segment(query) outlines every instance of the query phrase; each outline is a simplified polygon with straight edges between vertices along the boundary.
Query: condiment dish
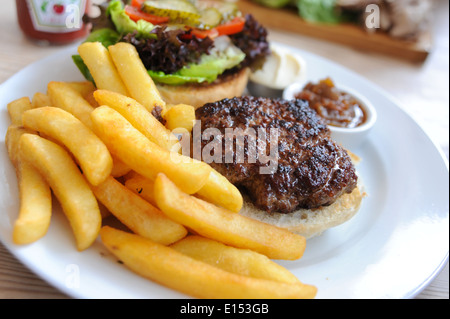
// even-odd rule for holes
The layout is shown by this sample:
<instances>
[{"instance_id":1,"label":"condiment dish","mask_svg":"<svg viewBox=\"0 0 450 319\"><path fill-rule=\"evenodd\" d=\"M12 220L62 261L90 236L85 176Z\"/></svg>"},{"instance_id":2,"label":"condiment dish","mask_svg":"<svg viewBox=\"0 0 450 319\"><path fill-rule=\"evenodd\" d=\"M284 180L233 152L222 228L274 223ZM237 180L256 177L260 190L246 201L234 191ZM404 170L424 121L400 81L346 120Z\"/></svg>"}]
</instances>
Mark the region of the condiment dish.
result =
<instances>
[{"instance_id":1,"label":"condiment dish","mask_svg":"<svg viewBox=\"0 0 450 319\"><path fill-rule=\"evenodd\" d=\"M339 127L330 125L329 126L332 138L346 148L352 150L359 147L363 144L376 122L377 118L377 114L376 109L372 103L364 96L355 90L351 88L337 84L336 87L340 90L346 92L354 97L358 101L366 116L365 122L356 127L352 128ZM283 98L289 100L294 99L296 94L302 90L306 84L306 82L295 82L287 87L283 92Z\"/></svg>"},{"instance_id":2,"label":"condiment dish","mask_svg":"<svg viewBox=\"0 0 450 319\"><path fill-rule=\"evenodd\" d=\"M247 88L250 94L258 97L281 98L284 90L289 84L302 81L306 78L307 70L307 66L305 60L299 55L281 46L274 44L270 44L271 54L266 58L264 63L261 68L251 73L249 77Z\"/></svg>"}]
</instances>

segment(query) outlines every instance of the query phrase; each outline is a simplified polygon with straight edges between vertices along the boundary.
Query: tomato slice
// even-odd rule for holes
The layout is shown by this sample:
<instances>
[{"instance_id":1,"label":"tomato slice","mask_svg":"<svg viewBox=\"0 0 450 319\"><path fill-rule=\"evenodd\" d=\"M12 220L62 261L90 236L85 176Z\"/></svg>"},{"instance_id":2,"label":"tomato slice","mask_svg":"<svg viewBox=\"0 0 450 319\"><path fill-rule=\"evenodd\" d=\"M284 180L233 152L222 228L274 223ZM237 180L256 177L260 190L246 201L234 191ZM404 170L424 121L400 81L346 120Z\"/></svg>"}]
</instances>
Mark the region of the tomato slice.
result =
<instances>
[{"instance_id":1,"label":"tomato slice","mask_svg":"<svg viewBox=\"0 0 450 319\"><path fill-rule=\"evenodd\" d=\"M217 38L215 37L219 36L219 32L214 28L209 30L206 30L196 29L195 28L191 30L191 35L194 35L198 38L204 39L203 38L209 37L212 39Z\"/></svg>"},{"instance_id":2,"label":"tomato slice","mask_svg":"<svg viewBox=\"0 0 450 319\"><path fill-rule=\"evenodd\" d=\"M132 0L130 4L132 6L140 9L145 1L146 0Z\"/></svg>"},{"instance_id":3,"label":"tomato slice","mask_svg":"<svg viewBox=\"0 0 450 319\"><path fill-rule=\"evenodd\" d=\"M209 37L213 39L218 36L225 35L229 35L237 33L242 31L244 27L245 23L245 19L241 17L237 17L232 20L226 23L219 25L214 28L208 30L204 30L195 28L192 28L190 35L194 35L198 38L204 38ZM190 38L187 35L186 38Z\"/></svg>"},{"instance_id":4,"label":"tomato slice","mask_svg":"<svg viewBox=\"0 0 450 319\"><path fill-rule=\"evenodd\" d=\"M241 17L236 17L230 21L220 25L219 25L214 28L218 31L219 35L229 35L241 32L243 30L245 23L245 19Z\"/></svg>"},{"instance_id":5,"label":"tomato slice","mask_svg":"<svg viewBox=\"0 0 450 319\"><path fill-rule=\"evenodd\" d=\"M128 5L126 5L124 9L126 14L134 21L136 22L139 20L144 20L149 22L153 24L159 24L166 23L169 21L169 17L165 17L155 16L141 11L136 7Z\"/></svg>"}]
</instances>

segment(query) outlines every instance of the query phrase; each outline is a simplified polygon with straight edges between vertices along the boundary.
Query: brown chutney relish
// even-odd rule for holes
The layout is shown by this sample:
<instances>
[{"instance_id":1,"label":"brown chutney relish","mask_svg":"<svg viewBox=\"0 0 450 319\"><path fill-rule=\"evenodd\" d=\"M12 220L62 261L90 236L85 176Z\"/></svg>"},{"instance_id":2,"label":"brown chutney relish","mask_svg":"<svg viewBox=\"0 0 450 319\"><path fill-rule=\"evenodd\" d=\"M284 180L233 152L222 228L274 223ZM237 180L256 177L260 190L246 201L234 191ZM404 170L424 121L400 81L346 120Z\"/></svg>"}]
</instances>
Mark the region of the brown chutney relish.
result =
<instances>
[{"instance_id":1,"label":"brown chutney relish","mask_svg":"<svg viewBox=\"0 0 450 319\"><path fill-rule=\"evenodd\" d=\"M326 124L338 127L353 128L358 126L364 123L366 119L366 115L358 100L349 93L342 91L335 87L334 82L329 78L321 80L317 84L311 83L306 84L302 91L295 94L295 98L308 101L311 108L315 110L319 116L325 120Z\"/></svg>"}]
</instances>

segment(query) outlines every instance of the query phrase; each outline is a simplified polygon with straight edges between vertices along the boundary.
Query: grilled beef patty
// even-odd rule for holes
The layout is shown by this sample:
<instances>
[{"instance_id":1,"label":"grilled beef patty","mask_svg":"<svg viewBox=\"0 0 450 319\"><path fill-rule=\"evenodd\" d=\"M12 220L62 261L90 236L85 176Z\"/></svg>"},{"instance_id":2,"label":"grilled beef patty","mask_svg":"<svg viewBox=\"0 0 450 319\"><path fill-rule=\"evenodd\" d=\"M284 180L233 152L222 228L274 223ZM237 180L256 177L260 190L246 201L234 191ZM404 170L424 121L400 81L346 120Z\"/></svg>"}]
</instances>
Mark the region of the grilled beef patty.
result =
<instances>
[{"instance_id":1,"label":"grilled beef patty","mask_svg":"<svg viewBox=\"0 0 450 319\"><path fill-rule=\"evenodd\" d=\"M196 117L203 133L209 128L221 133L196 144L201 145L201 150L208 146L208 151L211 150L211 141L222 146L221 158L209 164L226 177L231 182L247 194L255 206L268 212L288 213L300 208L314 208L331 204L342 194L349 193L356 187L357 179L354 167L346 150L331 139L329 129L309 106L307 101L299 100L276 100L248 96L223 100L207 104L196 110ZM277 150L277 165L272 173L261 174L261 168L268 167L271 163L265 158L258 156L255 161L251 160L253 140L248 138L243 139L233 138L232 158L226 151L226 131L230 132L230 128L258 132L262 130L266 132L267 146L257 144L259 149L265 150L265 154L269 156L270 146ZM270 136L270 128L278 130L278 141ZM243 162L238 155L238 147L245 154ZM261 136L257 137L258 144Z\"/></svg>"}]
</instances>

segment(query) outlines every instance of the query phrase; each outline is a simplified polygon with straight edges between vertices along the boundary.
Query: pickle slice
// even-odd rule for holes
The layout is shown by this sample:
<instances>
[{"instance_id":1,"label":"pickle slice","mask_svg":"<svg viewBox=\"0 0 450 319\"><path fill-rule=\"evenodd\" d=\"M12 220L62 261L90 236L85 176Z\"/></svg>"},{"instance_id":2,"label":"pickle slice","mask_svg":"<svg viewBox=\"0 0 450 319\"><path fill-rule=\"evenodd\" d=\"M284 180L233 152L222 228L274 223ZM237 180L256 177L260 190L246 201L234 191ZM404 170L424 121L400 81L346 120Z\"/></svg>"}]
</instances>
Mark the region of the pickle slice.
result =
<instances>
[{"instance_id":1,"label":"pickle slice","mask_svg":"<svg viewBox=\"0 0 450 319\"><path fill-rule=\"evenodd\" d=\"M231 20L237 16L241 14L240 13L238 6L236 4L236 3L229 2L225 2L218 6L217 8L225 21Z\"/></svg>"},{"instance_id":2,"label":"pickle slice","mask_svg":"<svg viewBox=\"0 0 450 319\"><path fill-rule=\"evenodd\" d=\"M199 10L203 10L207 8L214 8L219 11L220 15L221 13L222 18L221 22L225 22L231 20L240 14L239 8L235 2L231 2L214 0L195 0L195 4L198 9L199 7Z\"/></svg>"},{"instance_id":3,"label":"pickle slice","mask_svg":"<svg viewBox=\"0 0 450 319\"><path fill-rule=\"evenodd\" d=\"M181 22L185 22L189 24L198 24L201 16L196 7L190 2L186 0L150 0L144 2L143 11L157 16L162 16L169 17L171 21Z\"/></svg>"},{"instance_id":4,"label":"pickle slice","mask_svg":"<svg viewBox=\"0 0 450 319\"><path fill-rule=\"evenodd\" d=\"M221 23L222 19L222 14L217 9L212 7L208 7L201 11L201 16L199 20L199 27L202 28L208 29L213 28Z\"/></svg>"}]
</instances>

